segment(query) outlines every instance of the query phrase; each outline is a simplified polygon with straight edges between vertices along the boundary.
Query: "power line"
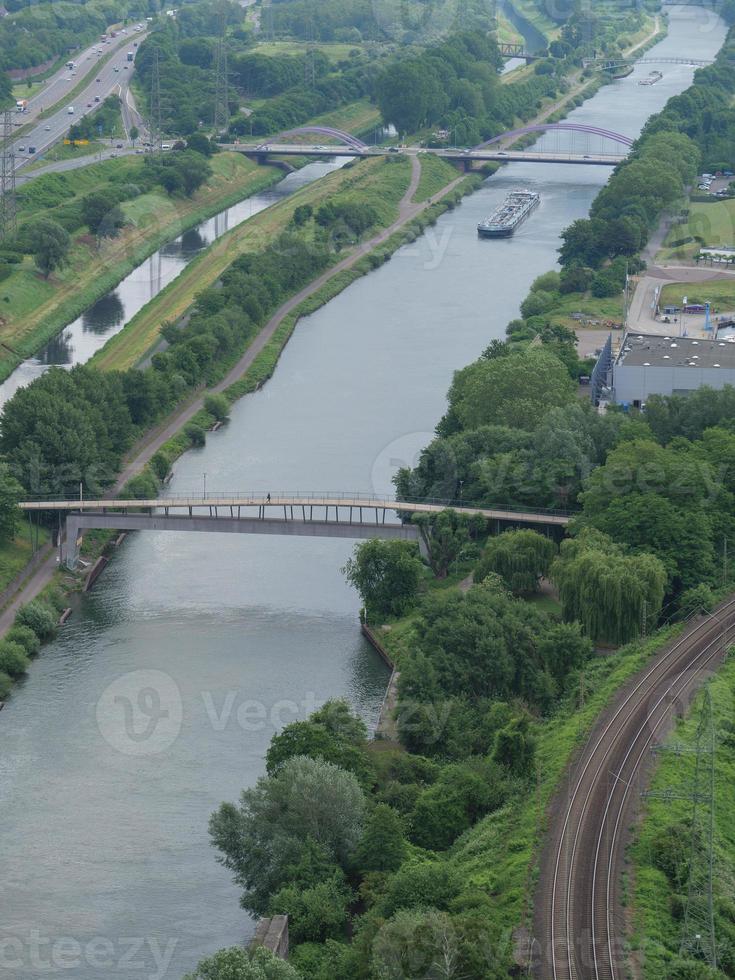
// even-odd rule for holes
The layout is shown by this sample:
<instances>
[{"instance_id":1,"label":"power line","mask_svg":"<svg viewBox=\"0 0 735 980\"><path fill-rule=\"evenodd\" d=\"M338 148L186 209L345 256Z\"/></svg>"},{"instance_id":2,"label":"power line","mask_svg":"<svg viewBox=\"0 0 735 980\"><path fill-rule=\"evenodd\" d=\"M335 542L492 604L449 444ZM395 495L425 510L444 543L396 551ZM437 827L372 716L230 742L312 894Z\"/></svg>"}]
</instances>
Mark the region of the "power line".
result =
<instances>
[{"instance_id":1,"label":"power line","mask_svg":"<svg viewBox=\"0 0 735 980\"><path fill-rule=\"evenodd\" d=\"M149 125L151 140L154 150L161 152L162 137L161 102L159 56L159 49L155 48L153 54L153 62L151 80L150 107L150 125Z\"/></svg>"},{"instance_id":2,"label":"power line","mask_svg":"<svg viewBox=\"0 0 735 980\"><path fill-rule=\"evenodd\" d=\"M2 123L2 131L0 138L0 241L14 237L16 230L16 195L15 156L13 150L13 129L12 114L9 109L3 112Z\"/></svg>"},{"instance_id":3,"label":"power line","mask_svg":"<svg viewBox=\"0 0 735 980\"><path fill-rule=\"evenodd\" d=\"M214 126L215 134L225 133L229 127L228 80L227 53L226 42L224 34L218 40L215 56L215 88L214 111Z\"/></svg>"}]
</instances>

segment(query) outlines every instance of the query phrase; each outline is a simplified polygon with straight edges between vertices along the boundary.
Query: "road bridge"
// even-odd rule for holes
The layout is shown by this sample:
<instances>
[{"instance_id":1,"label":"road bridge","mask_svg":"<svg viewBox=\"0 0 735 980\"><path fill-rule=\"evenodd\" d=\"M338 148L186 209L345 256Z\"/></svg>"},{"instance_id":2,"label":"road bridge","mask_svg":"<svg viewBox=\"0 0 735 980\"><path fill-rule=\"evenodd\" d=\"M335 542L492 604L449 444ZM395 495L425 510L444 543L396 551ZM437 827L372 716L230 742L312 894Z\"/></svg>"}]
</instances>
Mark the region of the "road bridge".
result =
<instances>
[{"instance_id":1,"label":"road bridge","mask_svg":"<svg viewBox=\"0 0 735 980\"><path fill-rule=\"evenodd\" d=\"M228 495L176 496L148 499L45 500L20 502L20 509L28 513L56 513L65 520L63 559L69 568L76 568L82 531L90 529L193 531L335 537L350 539L380 538L418 541L421 548L423 544L417 525L400 523L400 515L415 513L437 514L451 506L456 512L469 516L480 515L489 522L565 529L572 515L559 511L535 512L509 508L481 508L445 502L411 502L365 494L280 494L270 496L250 493Z\"/></svg>"},{"instance_id":2,"label":"road bridge","mask_svg":"<svg viewBox=\"0 0 735 980\"><path fill-rule=\"evenodd\" d=\"M225 143L218 144L221 149L245 153L263 163L272 156L309 156L342 155L364 158L401 152L405 154L431 153L461 165L469 171L476 161L596 164L606 166L615 166L625 158L633 142L632 138L605 128L582 123L562 122L537 124L507 131L471 148L446 147L426 148L420 147L370 146L351 134L331 127L315 126L300 127L280 133L268 141ZM556 138L555 147L537 150L512 149L512 144L525 137L550 134ZM330 144L298 142L303 138L313 136L335 141L338 145ZM585 144L581 149L574 146L574 139L580 136L584 138ZM604 149L593 148L590 144L593 139L603 145ZM565 141L566 145L561 145L561 136ZM571 134L572 145L568 146Z\"/></svg>"}]
</instances>

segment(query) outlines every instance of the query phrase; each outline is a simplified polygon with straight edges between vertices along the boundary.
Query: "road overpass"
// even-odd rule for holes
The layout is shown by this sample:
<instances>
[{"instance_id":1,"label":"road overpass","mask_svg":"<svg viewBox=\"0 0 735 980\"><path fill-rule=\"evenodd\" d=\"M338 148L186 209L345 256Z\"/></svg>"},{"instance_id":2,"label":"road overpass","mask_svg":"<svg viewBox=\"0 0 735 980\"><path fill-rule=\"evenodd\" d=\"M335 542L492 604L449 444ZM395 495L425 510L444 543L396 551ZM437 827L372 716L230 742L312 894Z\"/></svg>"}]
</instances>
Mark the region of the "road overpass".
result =
<instances>
[{"instance_id":1,"label":"road overpass","mask_svg":"<svg viewBox=\"0 0 735 980\"><path fill-rule=\"evenodd\" d=\"M421 548L423 544L417 525L400 523L400 515L414 513L437 514L451 506L457 512L470 517L478 515L498 525L507 524L565 529L572 516L562 512L535 512L509 508L481 508L445 502L411 502L365 494L252 494L177 496L147 499L45 500L20 502L20 509L28 513L55 513L65 520L65 543L61 557L69 568L76 568L82 531L90 529L192 531L332 537L347 539L385 538L418 541Z\"/></svg>"}]
</instances>

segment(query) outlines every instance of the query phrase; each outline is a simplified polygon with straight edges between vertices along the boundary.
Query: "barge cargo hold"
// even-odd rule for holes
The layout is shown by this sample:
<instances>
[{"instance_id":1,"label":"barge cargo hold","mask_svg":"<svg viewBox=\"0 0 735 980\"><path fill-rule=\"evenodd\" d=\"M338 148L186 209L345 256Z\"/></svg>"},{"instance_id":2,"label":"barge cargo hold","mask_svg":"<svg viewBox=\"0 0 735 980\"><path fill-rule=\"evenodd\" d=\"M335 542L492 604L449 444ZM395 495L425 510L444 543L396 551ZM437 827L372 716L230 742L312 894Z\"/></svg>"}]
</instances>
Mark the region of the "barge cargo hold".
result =
<instances>
[{"instance_id":1,"label":"barge cargo hold","mask_svg":"<svg viewBox=\"0 0 735 980\"><path fill-rule=\"evenodd\" d=\"M516 229L540 203L540 195L536 192L524 189L511 192L502 204L486 219L477 225L478 236L485 238L510 237Z\"/></svg>"}]
</instances>

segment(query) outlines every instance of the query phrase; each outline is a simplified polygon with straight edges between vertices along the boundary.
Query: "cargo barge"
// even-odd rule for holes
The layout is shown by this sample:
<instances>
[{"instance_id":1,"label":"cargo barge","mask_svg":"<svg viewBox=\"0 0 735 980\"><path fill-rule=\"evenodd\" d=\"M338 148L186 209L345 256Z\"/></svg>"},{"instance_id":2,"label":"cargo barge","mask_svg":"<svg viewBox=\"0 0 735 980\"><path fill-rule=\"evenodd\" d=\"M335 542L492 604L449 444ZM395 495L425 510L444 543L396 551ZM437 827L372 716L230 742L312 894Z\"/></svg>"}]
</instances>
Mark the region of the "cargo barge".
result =
<instances>
[{"instance_id":1,"label":"cargo barge","mask_svg":"<svg viewBox=\"0 0 735 980\"><path fill-rule=\"evenodd\" d=\"M654 85L663 78L663 74L659 71L653 71L645 78L639 80L638 84L645 86Z\"/></svg>"},{"instance_id":2,"label":"cargo barge","mask_svg":"<svg viewBox=\"0 0 735 980\"><path fill-rule=\"evenodd\" d=\"M478 236L485 238L510 237L516 229L540 203L540 195L536 192L524 189L511 192L502 204L487 218L477 225Z\"/></svg>"}]
</instances>

